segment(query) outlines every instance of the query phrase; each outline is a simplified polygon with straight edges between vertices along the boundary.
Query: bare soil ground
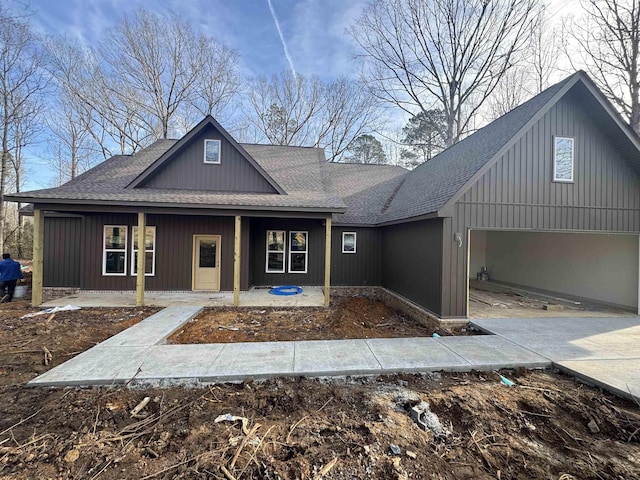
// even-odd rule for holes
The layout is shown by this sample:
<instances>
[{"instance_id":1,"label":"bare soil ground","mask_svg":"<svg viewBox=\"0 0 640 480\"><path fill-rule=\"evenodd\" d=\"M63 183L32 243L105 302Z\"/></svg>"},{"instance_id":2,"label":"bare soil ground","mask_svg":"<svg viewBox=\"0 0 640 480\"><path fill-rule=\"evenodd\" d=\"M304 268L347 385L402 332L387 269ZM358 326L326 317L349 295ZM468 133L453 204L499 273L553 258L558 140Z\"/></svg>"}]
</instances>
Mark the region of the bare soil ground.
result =
<instances>
[{"instance_id":1,"label":"bare soil ground","mask_svg":"<svg viewBox=\"0 0 640 480\"><path fill-rule=\"evenodd\" d=\"M187 388L29 388L22 383L150 314L153 309L93 309L25 319L19 317L32 310L25 302L0 306L0 477L4 479L372 479L624 479L640 479L640 410L639 406L578 383L568 377L548 372L502 371L519 386L508 388L493 373L406 375L332 381L302 378ZM424 431L410 418L409 409L424 400L434 415L428 419L433 430ZM147 396L149 404L133 417L130 411ZM47 346L54 358L44 367L42 346ZM227 413L240 418L215 422L218 417Z\"/></svg>"},{"instance_id":2,"label":"bare soil ground","mask_svg":"<svg viewBox=\"0 0 640 480\"><path fill-rule=\"evenodd\" d=\"M468 328L445 329L422 325L418 323L378 301L359 296L333 299L330 309L313 307L301 307L293 309L265 308L223 308L207 309L169 338L168 342L177 344L254 342L372 338L389 338L431 336L434 332L440 335L466 335L474 333Z\"/></svg>"}]
</instances>

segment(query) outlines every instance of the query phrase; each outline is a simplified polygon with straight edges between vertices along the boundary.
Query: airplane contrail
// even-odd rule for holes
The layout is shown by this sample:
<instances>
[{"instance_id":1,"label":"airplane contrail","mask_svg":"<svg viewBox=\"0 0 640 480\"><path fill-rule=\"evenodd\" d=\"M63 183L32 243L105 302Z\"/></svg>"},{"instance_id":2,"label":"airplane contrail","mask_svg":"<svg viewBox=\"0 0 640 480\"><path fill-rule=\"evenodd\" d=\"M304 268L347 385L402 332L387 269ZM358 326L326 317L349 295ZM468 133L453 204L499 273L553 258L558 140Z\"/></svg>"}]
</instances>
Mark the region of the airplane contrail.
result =
<instances>
[{"instance_id":1,"label":"airplane contrail","mask_svg":"<svg viewBox=\"0 0 640 480\"><path fill-rule=\"evenodd\" d=\"M289 66L294 77L297 78L297 74L290 55L282 32L274 9L271 0L267 0L268 5L275 24L277 30L284 50L285 56L289 64Z\"/></svg>"}]
</instances>

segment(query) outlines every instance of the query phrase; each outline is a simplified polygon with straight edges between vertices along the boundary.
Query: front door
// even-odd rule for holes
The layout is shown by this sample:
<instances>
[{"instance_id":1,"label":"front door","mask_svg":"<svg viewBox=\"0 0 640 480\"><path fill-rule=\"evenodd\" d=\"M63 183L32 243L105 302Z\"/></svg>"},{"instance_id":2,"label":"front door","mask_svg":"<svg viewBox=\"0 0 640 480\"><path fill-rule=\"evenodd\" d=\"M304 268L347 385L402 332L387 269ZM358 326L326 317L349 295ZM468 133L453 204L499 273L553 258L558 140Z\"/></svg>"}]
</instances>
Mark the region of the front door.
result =
<instances>
[{"instance_id":1,"label":"front door","mask_svg":"<svg viewBox=\"0 0 640 480\"><path fill-rule=\"evenodd\" d=\"M220 236L202 235L194 235L193 250L193 290L219 290L220 240Z\"/></svg>"}]
</instances>

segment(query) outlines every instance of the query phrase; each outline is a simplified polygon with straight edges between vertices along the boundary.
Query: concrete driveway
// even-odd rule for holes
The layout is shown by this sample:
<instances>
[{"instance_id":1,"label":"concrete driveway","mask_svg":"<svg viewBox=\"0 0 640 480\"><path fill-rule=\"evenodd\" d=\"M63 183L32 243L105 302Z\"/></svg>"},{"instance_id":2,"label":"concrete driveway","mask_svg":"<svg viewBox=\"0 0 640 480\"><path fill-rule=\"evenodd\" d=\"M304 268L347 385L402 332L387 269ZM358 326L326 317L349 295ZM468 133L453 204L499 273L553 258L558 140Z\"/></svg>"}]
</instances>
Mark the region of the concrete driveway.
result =
<instances>
[{"instance_id":1,"label":"concrete driveway","mask_svg":"<svg viewBox=\"0 0 640 480\"><path fill-rule=\"evenodd\" d=\"M472 324L486 332L499 336L548 359L561 370L624 397L640 400L640 316L601 318L572 317L568 318L534 318L473 319Z\"/></svg>"}]
</instances>

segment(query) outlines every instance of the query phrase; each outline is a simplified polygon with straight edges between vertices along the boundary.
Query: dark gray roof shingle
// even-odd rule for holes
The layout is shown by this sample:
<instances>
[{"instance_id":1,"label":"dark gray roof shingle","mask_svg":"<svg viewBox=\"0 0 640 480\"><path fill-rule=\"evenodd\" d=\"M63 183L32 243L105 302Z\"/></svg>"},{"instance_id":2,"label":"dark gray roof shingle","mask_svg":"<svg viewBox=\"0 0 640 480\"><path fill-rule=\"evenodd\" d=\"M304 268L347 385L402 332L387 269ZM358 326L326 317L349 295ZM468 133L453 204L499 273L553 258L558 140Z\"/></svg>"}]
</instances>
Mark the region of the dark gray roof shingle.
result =
<instances>
[{"instance_id":1,"label":"dark gray roof shingle","mask_svg":"<svg viewBox=\"0 0 640 480\"><path fill-rule=\"evenodd\" d=\"M384 206L394 191L409 172L405 168L388 165L372 165L358 164L328 163L326 167L335 192L342 197L348 209L342 214L334 214L333 219L336 224L376 224Z\"/></svg>"}]
</instances>

